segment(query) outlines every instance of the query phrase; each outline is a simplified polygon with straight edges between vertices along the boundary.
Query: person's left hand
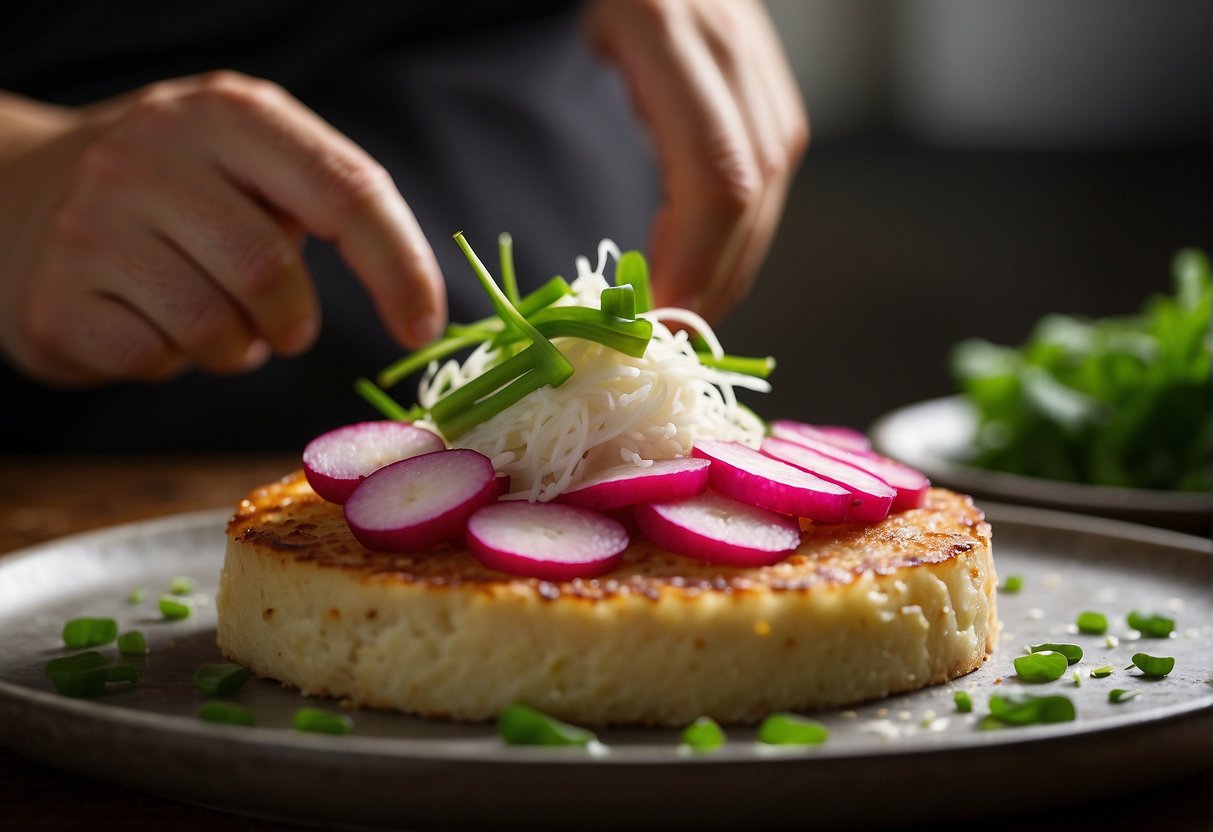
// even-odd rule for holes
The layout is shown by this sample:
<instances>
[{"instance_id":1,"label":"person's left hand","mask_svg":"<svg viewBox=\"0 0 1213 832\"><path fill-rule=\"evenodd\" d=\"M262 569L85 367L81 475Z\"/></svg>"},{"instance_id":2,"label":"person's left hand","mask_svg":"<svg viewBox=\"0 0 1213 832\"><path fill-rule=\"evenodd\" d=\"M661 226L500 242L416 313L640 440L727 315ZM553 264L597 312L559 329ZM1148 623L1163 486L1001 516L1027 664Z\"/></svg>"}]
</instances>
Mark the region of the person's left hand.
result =
<instances>
[{"instance_id":1,"label":"person's left hand","mask_svg":"<svg viewBox=\"0 0 1213 832\"><path fill-rule=\"evenodd\" d=\"M591 44L619 67L636 110L654 137L663 179L664 202L654 222L649 248L656 302L686 306L715 321L748 292L771 245L784 205L787 189L808 144L809 128L802 100L773 25L759 0L593 0L586 9L585 28Z\"/></svg>"}]
</instances>

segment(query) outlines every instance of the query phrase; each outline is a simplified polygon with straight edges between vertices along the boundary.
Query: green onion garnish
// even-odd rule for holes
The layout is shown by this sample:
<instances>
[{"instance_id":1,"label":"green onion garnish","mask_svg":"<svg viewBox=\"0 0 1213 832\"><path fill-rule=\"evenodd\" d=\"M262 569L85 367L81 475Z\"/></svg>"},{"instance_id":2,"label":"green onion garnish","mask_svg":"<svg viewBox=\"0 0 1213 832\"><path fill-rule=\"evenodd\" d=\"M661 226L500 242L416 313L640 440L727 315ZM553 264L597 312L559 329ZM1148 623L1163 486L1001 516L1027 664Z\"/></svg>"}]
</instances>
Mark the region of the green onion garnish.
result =
<instances>
[{"instance_id":1,"label":"green onion garnish","mask_svg":"<svg viewBox=\"0 0 1213 832\"><path fill-rule=\"evenodd\" d=\"M821 723L793 713L779 712L767 716L760 725L757 734L757 741L773 745L820 745L828 739L828 729Z\"/></svg>"},{"instance_id":2,"label":"green onion garnish","mask_svg":"<svg viewBox=\"0 0 1213 832\"><path fill-rule=\"evenodd\" d=\"M1005 578L1002 588L1001 586L1002 591L1012 594L1019 592L1022 588L1024 584L1024 580L1022 576L1018 575L1010 575Z\"/></svg>"},{"instance_id":3,"label":"green onion garnish","mask_svg":"<svg viewBox=\"0 0 1213 832\"><path fill-rule=\"evenodd\" d=\"M195 587L195 582L191 577L185 576L175 576L170 579L169 586L169 591L172 595L181 596L187 596L193 594Z\"/></svg>"},{"instance_id":4,"label":"green onion garnish","mask_svg":"<svg viewBox=\"0 0 1213 832\"><path fill-rule=\"evenodd\" d=\"M127 602L132 605L141 603L146 599L147 586L140 586L133 589L127 597Z\"/></svg>"},{"instance_id":5,"label":"green onion garnish","mask_svg":"<svg viewBox=\"0 0 1213 832\"><path fill-rule=\"evenodd\" d=\"M1120 703L1125 702L1137 696L1139 691L1133 689L1129 690L1123 689L1114 689L1109 691L1108 700L1111 703Z\"/></svg>"},{"instance_id":6,"label":"green onion garnish","mask_svg":"<svg viewBox=\"0 0 1213 832\"><path fill-rule=\"evenodd\" d=\"M252 675L246 669L233 663L224 662L202 664L193 674L193 682L196 688L207 696L228 696L237 693Z\"/></svg>"},{"instance_id":7,"label":"green onion garnish","mask_svg":"<svg viewBox=\"0 0 1213 832\"><path fill-rule=\"evenodd\" d=\"M1077 618L1076 624L1079 632L1085 634L1102 635L1106 633L1108 625L1106 616L1101 613L1090 611L1083 611Z\"/></svg>"},{"instance_id":8,"label":"green onion garnish","mask_svg":"<svg viewBox=\"0 0 1213 832\"><path fill-rule=\"evenodd\" d=\"M138 672L132 665L112 664L99 652L91 651L80 654L51 660L44 668L44 674L60 694L73 697L90 697L102 693L109 682L123 682L136 683L139 678Z\"/></svg>"},{"instance_id":9,"label":"green onion garnish","mask_svg":"<svg viewBox=\"0 0 1213 832\"><path fill-rule=\"evenodd\" d=\"M520 303L520 297L516 277L512 252L512 237L507 231L498 235L499 262L502 278L503 291L511 303L516 306Z\"/></svg>"},{"instance_id":10,"label":"green onion garnish","mask_svg":"<svg viewBox=\"0 0 1213 832\"><path fill-rule=\"evenodd\" d=\"M953 695L953 699L957 711L963 713L971 713L973 705L970 695L964 691L956 691Z\"/></svg>"},{"instance_id":11,"label":"green onion garnish","mask_svg":"<svg viewBox=\"0 0 1213 832\"><path fill-rule=\"evenodd\" d=\"M1077 687L1081 686L1082 682L1082 675L1080 670L1075 669L1072 674L1073 685Z\"/></svg>"},{"instance_id":12,"label":"green onion garnish","mask_svg":"<svg viewBox=\"0 0 1213 832\"><path fill-rule=\"evenodd\" d=\"M717 722L708 716L701 716L685 729L681 736L682 743L697 751L707 751L716 749L722 746L726 740L726 736Z\"/></svg>"},{"instance_id":13,"label":"green onion garnish","mask_svg":"<svg viewBox=\"0 0 1213 832\"><path fill-rule=\"evenodd\" d=\"M146 655L149 651L149 647L143 634L139 631L131 631L119 635L117 639L117 647L120 654L125 655Z\"/></svg>"},{"instance_id":14,"label":"green onion garnish","mask_svg":"<svg viewBox=\"0 0 1213 832\"><path fill-rule=\"evenodd\" d=\"M498 716L497 729L504 742L511 745L572 746L584 746L596 740L595 734L583 728L557 720L529 706L522 704L514 704L504 709Z\"/></svg>"},{"instance_id":15,"label":"green onion garnish","mask_svg":"<svg viewBox=\"0 0 1213 832\"><path fill-rule=\"evenodd\" d=\"M768 378L774 371L776 367L776 362L773 356L757 357L726 355L717 358L709 352L697 352L697 356L701 364L705 366L752 376L760 378Z\"/></svg>"},{"instance_id":16,"label":"green onion garnish","mask_svg":"<svg viewBox=\"0 0 1213 832\"><path fill-rule=\"evenodd\" d=\"M605 288L600 294L600 308L603 313L623 319L634 320L636 316L635 292L631 285L624 285Z\"/></svg>"},{"instance_id":17,"label":"green onion garnish","mask_svg":"<svg viewBox=\"0 0 1213 832\"><path fill-rule=\"evenodd\" d=\"M1127 622L1130 627L1140 632L1144 637L1155 638L1167 638L1175 631L1175 620L1159 615L1149 615L1136 611L1131 611L1127 617Z\"/></svg>"},{"instance_id":18,"label":"green onion garnish","mask_svg":"<svg viewBox=\"0 0 1213 832\"><path fill-rule=\"evenodd\" d=\"M1108 664L1092 669L1090 672L1090 676L1094 678L1104 678L1110 675L1114 669L1112 665Z\"/></svg>"},{"instance_id":19,"label":"green onion garnish","mask_svg":"<svg viewBox=\"0 0 1213 832\"><path fill-rule=\"evenodd\" d=\"M653 307L653 301L651 292L647 262L642 254L637 251L627 251L622 254L616 265L615 276L615 282L616 286L631 285L635 293L635 305L637 314L650 311Z\"/></svg>"},{"instance_id":20,"label":"green onion garnish","mask_svg":"<svg viewBox=\"0 0 1213 832\"><path fill-rule=\"evenodd\" d=\"M336 735L347 735L353 732L354 723L351 717L346 714L316 708L304 707L295 712L293 719L293 726L296 731Z\"/></svg>"},{"instance_id":21,"label":"green onion garnish","mask_svg":"<svg viewBox=\"0 0 1213 832\"><path fill-rule=\"evenodd\" d=\"M208 701L200 710L198 715L200 719L207 721L242 726L252 726L256 724L256 719L253 712L245 708L224 701Z\"/></svg>"},{"instance_id":22,"label":"green onion garnish","mask_svg":"<svg viewBox=\"0 0 1213 832\"><path fill-rule=\"evenodd\" d=\"M1062 654L1066 659L1069 664L1074 664L1081 660L1084 654L1082 648L1077 645L1066 643L1043 643L1039 644L1031 645L1029 649L1031 653L1038 653L1044 651L1050 651Z\"/></svg>"},{"instance_id":23,"label":"green onion garnish","mask_svg":"<svg viewBox=\"0 0 1213 832\"><path fill-rule=\"evenodd\" d=\"M367 378L358 378L355 382L355 390L361 397L378 410L388 419L400 421L412 421L421 416L421 412L414 413L402 406Z\"/></svg>"},{"instance_id":24,"label":"green onion garnish","mask_svg":"<svg viewBox=\"0 0 1213 832\"><path fill-rule=\"evenodd\" d=\"M984 728L998 727L1003 725L1014 726L1054 723L1072 721L1076 718L1076 712L1073 704L1069 698L1061 695L1035 696L1030 694L1014 695L995 694L990 697L989 704L990 712L980 726Z\"/></svg>"},{"instance_id":25,"label":"green onion garnish","mask_svg":"<svg viewBox=\"0 0 1213 832\"><path fill-rule=\"evenodd\" d=\"M1166 676L1174 669L1175 663L1174 657L1157 657L1142 653L1136 653L1132 658L1132 665L1137 667L1146 676L1152 678L1161 678Z\"/></svg>"},{"instance_id":26,"label":"green onion garnish","mask_svg":"<svg viewBox=\"0 0 1213 832\"><path fill-rule=\"evenodd\" d=\"M66 621L62 631L62 637L65 647L71 649L105 645L113 642L117 635L117 625L115 620L111 618L99 618L81 617Z\"/></svg>"},{"instance_id":27,"label":"green onion garnish","mask_svg":"<svg viewBox=\"0 0 1213 832\"><path fill-rule=\"evenodd\" d=\"M178 620L186 618L191 614L191 609L188 604L171 595L165 595L160 598L159 603L159 609L163 617L167 620Z\"/></svg>"},{"instance_id":28,"label":"green onion garnish","mask_svg":"<svg viewBox=\"0 0 1213 832\"><path fill-rule=\"evenodd\" d=\"M1057 680L1064 674L1069 663L1065 655L1058 652L1044 651L1016 657L1013 662L1017 673L1022 680L1028 682L1044 682Z\"/></svg>"}]
</instances>

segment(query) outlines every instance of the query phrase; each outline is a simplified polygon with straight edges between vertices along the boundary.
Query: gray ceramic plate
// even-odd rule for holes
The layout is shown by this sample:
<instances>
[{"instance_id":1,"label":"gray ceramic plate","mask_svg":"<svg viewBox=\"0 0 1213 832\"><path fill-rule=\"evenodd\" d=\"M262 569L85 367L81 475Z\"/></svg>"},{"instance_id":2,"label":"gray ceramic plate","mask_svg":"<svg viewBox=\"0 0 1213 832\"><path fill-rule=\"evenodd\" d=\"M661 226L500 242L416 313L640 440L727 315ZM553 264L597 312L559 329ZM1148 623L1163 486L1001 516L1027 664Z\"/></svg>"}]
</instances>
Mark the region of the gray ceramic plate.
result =
<instances>
[{"instance_id":1,"label":"gray ceramic plate","mask_svg":"<svg viewBox=\"0 0 1213 832\"><path fill-rule=\"evenodd\" d=\"M198 664L215 660L213 595L223 554L226 511L187 515L66 538L0 560L0 744L58 766L185 801L264 817L365 827L444 828L526 823L532 827L796 825L957 819L1095 798L1181 776L1206 766L1213 715L1213 605L1209 543L1198 538L1107 521L989 504L999 574L1024 576L1024 589L998 599L1004 630L999 650L985 667L948 685L820 716L832 732L825 746L780 751L755 744L752 730L730 729L728 745L713 754L687 754L674 731L614 730L599 732L604 747L595 750L506 747L488 725L452 725L385 713L355 712L356 733L348 738L297 734L289 728L292 713L309 701L269 681L254 680L237 696L260 720L256 729L202 723L190 678ZM45 661L64 654L59 635L64 620L78 615L115 616L123 630L140 628L151 644L139 686L86 701L58 696L41 674ZM1071 696L1080 715L1076 722L990 731L976 728L991 692L1028 690ZM1112 664L1112 677L1029 686L1016 681L1011 661L1025 643L1075 641L1087 651L1077 670ZM193 576L204 599L190 619L162 622L155 602L175 575ZM1166 613L1177 619L1177 634L1168 640L1137 640L1124 622L1130 609ZM1176 657L1175 671L1153 682L1124 669L1137 651ZM1072 621L1085 608L1107 612L1116 641L1073 633ZM1106 700L1111 688L1137 689L1138 697L1119 706ZM953 692L971 692L975 713L956 713ZM147 602L126 603L135 586L148 586Z\"/></svg>"},{"instance_id":2,"label":"gray ceramic plate","mask_svg":"<svg viewBox=\"0 0 1213 832\"><path fill-rule=\"evenodd\" d=\"M972 442L976 429L976 414L963 397L954 396L928 400L899 409L879 419L870 429L875 448L925 472L934 482L989 499L1025 505L1085 513L1201 534L1208 530L1213 509L1213 494L1106 487L1042 479L976 468L965 463L972 453Z\"/></svg>"}]
</instances>

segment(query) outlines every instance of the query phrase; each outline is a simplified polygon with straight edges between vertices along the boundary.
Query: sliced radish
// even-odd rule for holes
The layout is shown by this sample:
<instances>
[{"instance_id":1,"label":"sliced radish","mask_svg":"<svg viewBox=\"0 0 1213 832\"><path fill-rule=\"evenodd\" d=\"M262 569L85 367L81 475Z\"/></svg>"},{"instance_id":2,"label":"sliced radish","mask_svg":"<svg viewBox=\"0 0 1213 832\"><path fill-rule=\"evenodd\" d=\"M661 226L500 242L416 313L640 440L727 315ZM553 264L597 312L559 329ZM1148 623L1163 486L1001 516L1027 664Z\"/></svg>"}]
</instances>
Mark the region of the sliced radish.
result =
<instances>
[{"instance_id":1,"label":"sliced radish","mask_svg":"<svg viewBox=\"0 0 1213 832\"><path fill-rule=\"evenodd\" d=\"M778 438L791 439L784 434L790 433L803 436L853 451L860 452L871 450L871 443L867 436L862 432L850 427L830 425L812 425L792 420L776 420L771 422L771 434Z\"/></svg>"},{"instance_id":2,"label":"sliced radish","mask_svg":"<svg viewBox=\"0 0 1213 832\"><path fill-rule=\"evenodd\" d=\"M850 451L816 440L801 432L779 430L772 425L772 434L778 438L797 443L823 454L863 469L883 480L897 491L890 508L891 513L921 507L930 483L927 477L915 469L871 451L860 452Z\"/></svg>"},{"instance_id":3,"label":"sliced radish","mask_svg":"<svg viewBox=\"0 0 1213 832\"><path fill-rule=\"evenodd\" d=\"M509 474L504 472L496 472L496 480L498 487L498 497L504 497L510 493L511 483L511 478Z\"/></svg>"},{"instance_id":4,"label":"sliced radish","mask_svg":"<svg viewBox=\"0 0 1213 832\"><path fill-rule=\"evenodd\" d=\"M446 444L434 433L406 422L396 421L374 421L352 424L329 431L312 440L304 449L302 461L306 478L315 492L325 500L336 503L344 503L362 479L387 464L411 457L444 449Z\"/></svg>"},{"instance_id":5,"label":"sliced radish","mask_svg":"<svg viewBox=\"0 0 1213 832\"><path fill-rule=\"evenodd\" d=\"M693 456L709 459L712 463L709 470L709 487L741 501L787 515L807 518L823 523L838 523L845 519L851 500L851 494L847 489L788 464L769 457L738 443L715 440L697 440L693 447Z\"/></svg>"},{"instance_id":6,"label":"sliced radish","mask_svg":"<svg viewBox=\"0 0 1213 832\"><path fill-rule=\"evenodd\" d=\"M507 573L555 581L595 577L611 570L617 565L629 543L627 531L620 523L602 514L580 507L547 503L509 501L489 504L478 509L467 521L466 536L468 548L485 566Z\"/></svg>"},{"instance_id":7,"label":"sliced radish","mask_svg":"<svg viewBox=\"0 0 1213 832\"><path fill-rule=\"evenodd\" d=\"M558 501L566 504L601 510L612 509L644 502L681 500L702 493L707 489L710 463L706 458L673 458L657 460L643 468L630 463L612 467L585 481L576 488L560 495Z\"/></svg>"},{"instance_id":8,"label":"sliced radish","mask_svg":"<svg viewBox=\"0 0 1213 832\"><path fill-rule=\"evenodd\" d=\"M761 448L763 454L792 465L841 486L849 491L852 498L846 519L864 522L875 522L885 518L897 493L888 483L865 470L798 443L776 438L763 440Z\"/></svg>"},{"instance_id":9,"label":"sliced radish","mask_svg":"<svg viewBox=\"0 0 1213 832\"><path fill-rule=\"evenodd\" d=\"M718 564L742 567L766 566L780 561L799 546L801 539L799 522L795 519L711 491L684 501L642 504L635 508L635 518L640 528L650 540L670 552Z\"/></svg>"},{"instance_id":10,"label":"sliced radish","mask_svg":"<svg viewBox=\"0 0 1213 832\"><path fill-rule=\"evenodd\" d=\"M473 450L457 449L428 453L390 464L372 473L360 483L345 503L344 511L347 522L356 539L370 549L382 551L419 551L458 537L463 532L467 519L476 509L496 499L500 488L491 461Z\"/></svg>"}]
</instances>

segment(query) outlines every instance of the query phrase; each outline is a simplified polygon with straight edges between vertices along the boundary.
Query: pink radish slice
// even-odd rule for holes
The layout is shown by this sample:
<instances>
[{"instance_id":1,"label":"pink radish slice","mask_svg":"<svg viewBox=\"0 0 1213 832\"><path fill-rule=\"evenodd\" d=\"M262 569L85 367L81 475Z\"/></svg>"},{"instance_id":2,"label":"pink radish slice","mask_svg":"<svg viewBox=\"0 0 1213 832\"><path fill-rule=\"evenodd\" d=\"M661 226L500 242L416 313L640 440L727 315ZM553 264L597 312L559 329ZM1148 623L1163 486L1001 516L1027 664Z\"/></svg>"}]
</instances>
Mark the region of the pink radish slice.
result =
<instances>
[{"instance_id":1,"label":"pink radish slice","mask_svg":"<svg viewBox=\"0 0 1213 832\"><path fill-rule=\"evenodd\" d=\"M846 519L864 522L875 522L886 518L897 491L878 477L858 467L828 456L801 444L785 440L772 438L763 441L761 448L763 454L787 463L846 488L853 495Z\"/></svg>"},{"instance_id":2,"label":"pink radish slice","mask_svg":"<svg viewBox=\"0 0 1213 832\"><path fill-rule=\"evenodd\" d=\"M478 508L497 499L500 486L490 460L476 451L456 449L428 453L390 464L369 475L355 489L344 505L345 518L355 538L366 547L379 551L420 551L442 542L457 538L463 531L468 517Z\"/></svg>"},{"instance_id":3,"label":"pink radish slice","mask_svg":"<svg viewBox=\"0 0 1213 832\"><path fill-rule=\"evenodd\" d=\"M858 452L871 451L870 441L864 433L850 427L829 425L812 425L792 420L776 420L771 423L771 434L778 438L791 439L784 434L791 433L828 443L844 449Z\"/></svg>"},{"instance_id":4,"label":"pink radish slice","mask_svg":"<svg viewBox=\"0 0 1213 832\"><path fill-rule=\"evenodd\" d=\"M373 421L353 424L338 428L316 437L305 447L302 460L306 478L315 492L325 500L340 504L345 502L362 479L387 464L411 457L444 449L446 444L434 433L406 422L394 421Z\"/></svg>"},{"instance_id":5,"label":"pink radish slice","mask_svg":"<svg viewBox=\"0 0 1213 832\"><path fill-rule=\"evenodd\" d=\"M670 552L718 564L742 567L755 567L773 564L795 551L801 541L799 522L794 519L711 491L684 501L642 504L635 508L635 518L640 528L650 540Z\"/></svg>"},{"instance_id":6,"label":"pink radish slice","mask_svg":"<svg viewBox=\"0 0 1213 832\"><path fill-rule=\"evenodd\" d=\"M557 498L559 502L593 509L604 510L658 500L670 501L688 498L704 492L707 487L710 461L698 458L673 458L653 461L651 465L643 468L630 463L612 467L585 481L575 489L565 492Z\"/></svg>"},{"instance_id":7,"label":"pink radish slice","mask_svg":"<svg viewBox=\"0 0 1213 832\"><path fill-rule=\"evenodd\" d=\"M504 497L510 493L511 483L511 478L508 473L500 472L496 472L496 480L498 487L498 497Z\"/></svg>"},{"instance_id":8,"label":"pink radish slice","mask_svg":"<svg viewBox=\"0 0 1213 832\"><path fill-rule=\"evenodd\" d=\"M617 565L629 543L629 536L622 525L609 517L584 508L559 504L508 501L489 504L478 509L467 521L466 538L468 548L479 561L489 568L512 574L554 581L595 577L611 570Z\"/></svg>"},{"instance_id":9,"label":"pink radish slice","mask_svg":"<svg viewBox=\"0 0 1213 832\"><path fill-rule=\"evenodd\" d=\"M927 477L913 468L873 452L852 452L811 438L803 433L782 431L773 425L772 432L775 437L799 444L823 454L863 469L883 480L897 491L889 511L896 512L921 507L930 484Z\"/></svg>"},{"instance_id":10,"label":"pink radish slice","mask_svg":"<svg viewBox=\"0 0 1213 832\"><path fill-rule=\"evenodd\" d=\"M787 515L808 518L821 523L838 523L845 519L851 500L851 494L847 489L788 464L769 457L738 443L715 440L697 440L693 447L693 456L709 459L712 463L709 470L709 486L713 489L741 501Z\"/></svg>"}]
</instances>

